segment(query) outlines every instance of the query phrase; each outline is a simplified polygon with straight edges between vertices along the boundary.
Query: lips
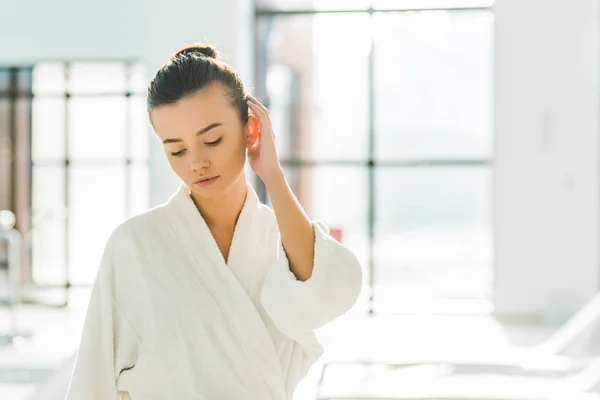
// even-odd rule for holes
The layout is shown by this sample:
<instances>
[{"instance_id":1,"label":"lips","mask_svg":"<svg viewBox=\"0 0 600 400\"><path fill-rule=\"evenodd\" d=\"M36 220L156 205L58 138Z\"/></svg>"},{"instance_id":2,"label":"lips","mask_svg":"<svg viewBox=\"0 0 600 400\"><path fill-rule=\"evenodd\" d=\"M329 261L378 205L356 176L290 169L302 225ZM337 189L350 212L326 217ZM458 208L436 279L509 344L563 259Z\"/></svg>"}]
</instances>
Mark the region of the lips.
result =
<instances>
[{"instance_id":1,"label":"lips","mask_svg":"<svg viewBox=\"0 0 600 400\"><path fill-rule=\"evenodd\" d=\"M216 181L219 177L218 174L217 176L209 177L204 177L199 179L195 181L195 183L197 186L204 187L210 185Z\"/></svg>"},{"instance_id":2,"label":"lips","mask_svg":"<svg viewBox=\"0 0 600 400\"><path fill-rule=\"evenodd\" d=\"M201 183L201 182L210 180L216 178L216 176L210 176L212 177L207 177L201 178L195 181L195 183Z\"/></svg>"}]
</instances>

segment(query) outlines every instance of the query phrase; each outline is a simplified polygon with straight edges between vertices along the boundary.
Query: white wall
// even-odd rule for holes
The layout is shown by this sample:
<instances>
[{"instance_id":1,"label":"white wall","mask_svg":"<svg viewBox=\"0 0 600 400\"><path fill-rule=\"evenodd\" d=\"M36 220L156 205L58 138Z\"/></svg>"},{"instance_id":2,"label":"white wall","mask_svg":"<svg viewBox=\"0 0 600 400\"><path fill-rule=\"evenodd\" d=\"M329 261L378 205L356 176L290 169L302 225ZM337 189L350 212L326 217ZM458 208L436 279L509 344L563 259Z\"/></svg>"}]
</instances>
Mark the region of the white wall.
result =
<instances>
[{"instance_id":1,"label":"white wall","mask_svg":"<svg viewBox=\"0 0 600 400\"><path fill-rule=\"evenodd\" d=\"M41 60L57 60L109 58L113 59L130 58L140 59L144 53L142 45L144 31L143 26L145 16L143 6L145 0L130 0L126 1L112 0L97 1L81 0L0 0L0 65L13 64L27 64Z\"/></svg>"},{"instance_id":2,"label":"white wall","mask_svg":"<svg viewBox=\"0 0 600 400\"><path fill-rule=\"evenodd\" d=\"M96 0L0 0L0 65L23 65L46 60L127 59L144 60L147 64L150 75L180 47L200 40L214 43L236 69L247 85L253 85L253 0L169 0L105 0L101 2ZM177 186L177 180L167 163L162 149L150 134L150 205L155 205L167 200Z\"/></svg>"},{"instance_id":3,"label":"white wall","mask_svg":"<svg viewBox=\"0 0 600 400\"><path fill-rule=\"evenodd\" d=\"M495 248L495 303L497 315L522 318L539 318L554 322L563 321L588 300L598 288L599 279L598 247L600 243L598 232L598 56L598 6L596 0L497 0L495 7L496 22L495 43Z\"/></svg>"}]
</instances>

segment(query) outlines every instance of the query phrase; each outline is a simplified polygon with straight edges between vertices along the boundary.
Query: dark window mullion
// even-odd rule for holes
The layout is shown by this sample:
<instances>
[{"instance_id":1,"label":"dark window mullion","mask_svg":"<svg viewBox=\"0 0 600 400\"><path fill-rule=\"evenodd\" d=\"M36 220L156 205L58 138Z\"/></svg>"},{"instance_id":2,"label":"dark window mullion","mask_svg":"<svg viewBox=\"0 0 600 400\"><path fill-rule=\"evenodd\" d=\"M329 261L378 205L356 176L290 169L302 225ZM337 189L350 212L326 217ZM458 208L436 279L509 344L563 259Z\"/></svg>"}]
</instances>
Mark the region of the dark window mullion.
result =
<instances>
[{"instance_id":1,"label":"dark window mullion","mask_svg":"<svg viewBox=\"0 0 600 400\"><path fill-rule=\"evenodd\" d=\"M374 313L373 308L375 291L374 286L375 262L374 258L375 222L375 161L374 163L375 155L375 103L374 90L375 80L374 76L375 48L374 15L372 10L370 10L369 26L370 42L370 50L368 60L367 75L368 83L368 124L369 128L368 155L369 159L368 166L368 210L367 219L369 244L368 245L369 288L370 292L368 307L368 313L372 315Z\"/></svg>"},{"instance_id":2,"label":"dark window mullion","mask_svg":"<svg viewBox=\"0 0 600 400\"><path fill-rule=\"evenodd\" d=\"M8 118L9 122L8 131L8 139L9 137L11 155L10 162L10 172L9 176L10 182L10 197L9 210L18 215L17 209L16 194L17 154L16 120L16 107L18 83L18 68L10 68L9 73L9 78L8 97L9 101Z\"/></svg>"},{"instance_id":3,"label":"dark window mullion","mask_svg":"<svg viewBox=\"0 0 600 400\"><path fill-rule=\"evenodd\" d=\"M102 167L111 166L126 165L124 166L136 164L140 161L147 162L147 160L134 160L130 158L120 159L108 159L104 160L100 159L94 160L85 160L79 161L66 158L67 159L55 160L39 160L31 163L32 166L39 167L51 167L55 166L74 167Z\"/></svg>"},{"instance_id":4,"label":"dark window mullion","mask_svg":"<svg viewBox=\"0 0 600 400\"><path fill-rule=\"evenodd\" d=\"M366 160L328 160L286 159L280 160L280 164L284 166L294 167L311 166L359 166L379 168L380 167L398 167L402 168L427 167L459 167L472 166L476 167L483 166L490 166L491 160L486 158L482 159L472 159L420 159L408 160L386 161L388 160L377 161L372 159Z\"/></svg>"},{"instance_id":5,"label":"dark window mullion","mask_svg":"<svg viewBox=\"0 0 600 400\"><path fill-rule=\"evenodd\" d=\"M84 92L78 93L65 92L55 93L46 93L34 94L21 91L17 91L15 96L22 98L33 98L34 96L37 98L63 98L66 96L72 97L75 96L79 98L91 97L96 98L101 97L105 97L130 96L143 95L129 91L125 92L108 92L94 93L90 92L88 93ZM0 98L9 98L13 95L9 92L0 92Z\"/></svg>"},{"instance_id":6,"label":"dark window mullion","mask_svg":"<svg viewBox=\"0 0 600 400\"><path fill-rule=\"evenodd\" d=\"M65 135L64 133L65 157L64 162L65 166L64 170L65 176L65 201L66 213L64 221L65 221L65 244L64 255L65 287L65 302L67 302L69 290L71 286L70 275L69 242L70 235L69 228L71 211L69 198L70 194L70 148L69 143L70 133L69 114L70 100L71 96L68 90L70 82L70 75L71 63L66 63L64 68L65 78L65 83L67 91L63 95L65 98L65 112L64 119Z\"/></svg>"},{"instance_id":7,"label":"dark window mullion","mask_svg":"<svg viewBox=\"0 0 600 400\"><path fill-rule=\"evenodd\" d=\"M126 102L125 127L125 166L126 164L125 171L124 187L125 197L125 216L128 217L131 212L131 179L132 169L133 169L131 160L132 156L132 142L133 120L132 116L133 106L133 97L129 91L125 92ZM126 63L125 74L126 89L132 88L131 87L133 63L132 62Z\"/></svg>"}]
</instances>

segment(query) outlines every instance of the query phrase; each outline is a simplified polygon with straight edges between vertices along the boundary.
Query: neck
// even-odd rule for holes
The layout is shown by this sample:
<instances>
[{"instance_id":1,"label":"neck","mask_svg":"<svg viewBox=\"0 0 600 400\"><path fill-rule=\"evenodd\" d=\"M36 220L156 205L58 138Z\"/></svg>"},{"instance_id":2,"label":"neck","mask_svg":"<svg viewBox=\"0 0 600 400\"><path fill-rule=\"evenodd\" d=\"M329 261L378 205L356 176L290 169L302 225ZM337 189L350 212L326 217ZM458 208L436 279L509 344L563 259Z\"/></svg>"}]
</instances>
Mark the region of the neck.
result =
<instances>
[{"instance_id":1,"label":"neck","mask_svg":"<svg viewBox=\"0 0 600 400\"><path fill-rule=\"evenodd\" d=\"M220 226L234 226L237 220L245 202L248 190L245 175L243 175L229 188L219 196L208 198L204 198L197 196L192 192L191 197L203 218L209 227Z\"/></svg>"}]
</instances>

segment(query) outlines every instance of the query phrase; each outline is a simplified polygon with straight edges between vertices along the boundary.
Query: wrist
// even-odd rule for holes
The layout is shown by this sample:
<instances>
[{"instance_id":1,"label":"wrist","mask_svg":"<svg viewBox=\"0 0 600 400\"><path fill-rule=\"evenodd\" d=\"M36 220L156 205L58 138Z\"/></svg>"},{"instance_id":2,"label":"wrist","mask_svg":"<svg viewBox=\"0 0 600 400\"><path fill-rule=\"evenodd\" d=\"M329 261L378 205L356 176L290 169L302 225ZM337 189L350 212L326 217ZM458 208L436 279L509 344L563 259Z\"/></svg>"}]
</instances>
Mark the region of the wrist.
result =
<instances>
[{"instance_id":1,"label":"wrist","mask_svg":"<svg viewBox=\"0 0 600 400\"><path fill-rule=\"evenodd\" d=\"M277 167L267 173L263 174L261 177L264 183L267 187L271 185L279 183L283 181L285 181L285 176L281 167Z\"/></svg>"}]
</instances>

